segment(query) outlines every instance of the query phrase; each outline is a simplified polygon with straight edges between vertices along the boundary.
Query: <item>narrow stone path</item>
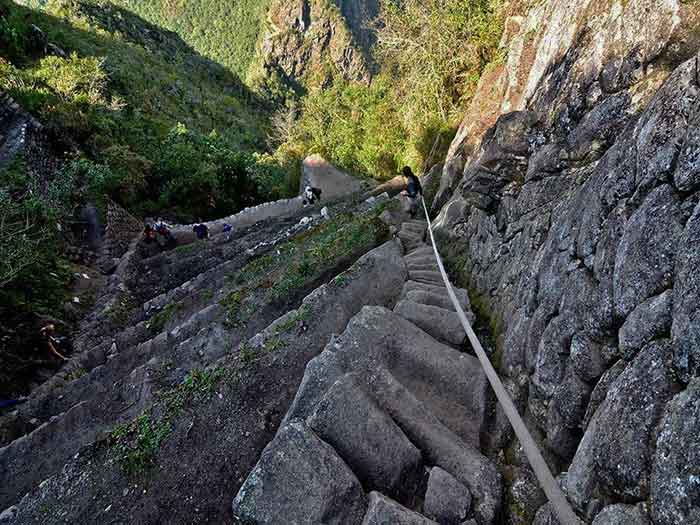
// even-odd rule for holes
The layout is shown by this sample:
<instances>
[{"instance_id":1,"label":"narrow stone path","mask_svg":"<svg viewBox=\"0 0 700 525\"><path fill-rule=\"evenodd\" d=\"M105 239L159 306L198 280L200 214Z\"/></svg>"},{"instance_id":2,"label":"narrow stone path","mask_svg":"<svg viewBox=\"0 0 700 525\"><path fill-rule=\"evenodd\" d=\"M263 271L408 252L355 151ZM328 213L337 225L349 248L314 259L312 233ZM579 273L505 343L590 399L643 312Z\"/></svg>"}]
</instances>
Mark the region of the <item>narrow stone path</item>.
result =
<instances>
[{"instance_id":1,"label":"narrow stone path","mask_svg":"<svg viewBox=\"0 0 700 525\"><path fill-rule=\"evenodd\" d=\"M344 332L329 343L323 352L309 363L296 397L274 440L267 446L233 501L233 513L245 523L278 523L283 515L288 523L361 524L494 523L501 504L502 480L494 464L480 452L480 434L484 425L488 384L476 358L459 350L466 338L448 298L430 248L424 242L427 224L423 221L405 221L398 235L404 246L408 278L393 310L366 305L348 324ZM463 289L456 294L470 316L469 297Z\"/></svg>"}]
</instances>

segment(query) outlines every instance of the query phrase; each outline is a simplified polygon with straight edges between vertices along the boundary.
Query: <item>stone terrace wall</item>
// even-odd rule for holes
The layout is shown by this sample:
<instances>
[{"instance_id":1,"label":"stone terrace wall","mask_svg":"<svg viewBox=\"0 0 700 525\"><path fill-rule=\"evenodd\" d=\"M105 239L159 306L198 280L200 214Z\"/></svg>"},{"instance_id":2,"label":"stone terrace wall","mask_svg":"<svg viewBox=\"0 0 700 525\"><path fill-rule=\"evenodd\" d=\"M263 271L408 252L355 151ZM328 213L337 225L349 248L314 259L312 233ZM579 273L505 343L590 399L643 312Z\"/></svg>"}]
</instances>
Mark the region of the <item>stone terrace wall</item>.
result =
<instances>
[{"instance_id":1,"label":"stone terrace wall","mask_svg":"<svg viewBox=\"0 0 700 525\"><path fill-rule=\"evenodd\" d=\"M283 218L293 215L303 208L303 201L301 197L290 198L264 203L254 207L247 208L236 214L226 217L205 223L209 228L210 234L214 235L223 231L224 224L230 224L234 230L244 228L266 219L273 218ZM191 242L195 239L192 229L193 224L173 227L173 232L180 244Z\"/></svg>"}]
</instances>

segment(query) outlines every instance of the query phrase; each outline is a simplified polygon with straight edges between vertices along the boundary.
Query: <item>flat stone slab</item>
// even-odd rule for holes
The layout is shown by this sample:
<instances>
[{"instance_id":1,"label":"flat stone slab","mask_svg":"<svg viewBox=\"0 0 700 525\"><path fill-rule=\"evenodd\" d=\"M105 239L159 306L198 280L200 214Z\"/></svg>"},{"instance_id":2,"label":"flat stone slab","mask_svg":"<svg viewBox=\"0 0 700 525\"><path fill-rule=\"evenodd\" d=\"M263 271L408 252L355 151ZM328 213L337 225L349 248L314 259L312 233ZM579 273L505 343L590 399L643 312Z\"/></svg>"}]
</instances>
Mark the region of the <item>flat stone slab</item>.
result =
<instances>
[{"instance_id":1,"label":"flat stone slab","mask_svg":"<svg viewBox=\"0 0 700 525\"><path fill-rule=\"evenodd\" d=\"M438 285L444 283L441 273L438 271L409 271L409 279L420 282L425 282Z\"/></svg>"},{"instance_id":2,"label":"flat stone slab","mask_svg":"<svg viewBox=\"0 0 700 525\"><path fill-rule=\"evenodd\" d=\"M313 155L304 159L302 167L302 177L300 183L300 194L304 189L308 185L322 190L322 200L329 199L351 194L356 193L362 190L362 181L340 170L319 155Z\"/></svg>"},{"instance_id":3,"label":"flat stone slab","mask_svg":"<svg viewBox=\"0 0 700 525\"><path fill-rule=\"evenodd\" d=\"M435 261L431 262L424 262L420 263L408 262L407 265L409 272L422 271L436 272L440 269Z\"/></svg>"},{"instance_id":4,"label":"flat stone slab","mask_svg":"<svg viewBox=\"0 0 700 525\"><path fill-rule=\"evenodd\" d=\"M406 299L415 303L438 307L446 310L455 311L455 307L449 297L445 294L436 294L428 291L414 290L406 293ZM466 315L470 315L468 311Z\"/></svg>"},{"instance_id":5,"label":"flat stone slab","mask_svg":"<svg viewBox=\"0 0 700 525\"><path fill-rule=\"evenodd\" d=\"M421 264L429 264L431 263L437 266L436 258L432 252L430 253L421 253L413 254L405 256L405 260L407 265Z\"/></svg>"},{"instance_id":6,"label":"flat stone slab","mask_svg":"<svg viewBox=\"0 0 700 525\"><path fill-rule=\"evenodd\" d=\"M408 320L435 338L455 346L460 346L466 341L466 334L456 313L440 307L417 303L410 300L401 300L394 309L394 312Z\"/></svg>"},{"instance_id":7,"label":"flat stone slab","mask_svg":"<svg viewBox=\"0 0 700 525\"><path fill-rule=\"evenodd\" d=\"M351 373L361 388L395 423L421 453L425 463L442 467L469 488L474 499L474 513L482 523L491 523L500 504L501 490L499 475L492 463L479 452L479 437L482 430L488 401L488 384L477 359L439 342L414 324L383 307L364 307L360 313L353 317L343 333L332 340L323 352L309 363L294 401L285 419L286 423L309 420L341 377ZM348 467L355 469L351 460Z\"/></svg>"},{"instance_id":8,"label":"flat stone slab","mask_svg":"<svg viewBox=\"0 0 700 525\"><path fill-rule=\"evenodd\" d=\"M232 504L233 515L246 523L278 524L283 516L286 523L313 524L321 523L336 524L359 523L365 510L366 498L359 481L349 468L330 446L319 439L303 423L295 422L282 428L263 452L257 464L244 483Z\"/></svg>"},{"instance_id":9,"label":"flat stone slab","mask_svg":"<svg viewBox=\"0 0 700 525\"><path fill-rule=\"evenodd\" d=\"M363 389L355 374L346 374L333 384L323 397L308 420L308 425L321 439L330 444L353 470L365 487L398 496L402 490L411 492L408 487L417 485L422 468L421 453L410 441L396 424Z\"/></svg>"},{"instance_id":10,"label":"flat stone slab","mask_svg":"<svg viewBox=\"0 0 700 525\"><path fill-rule=\"evenodd\" d=\"M369 498L369 505L365 516L362 525L427 525L437 523L421 515L406 508L377 492L371 492Z\"/></svg>"},{"instance_id":11,"label":"flat stone slab","mask_svg":"<svg viewBox=\"0 0 700 525\"><path fill-rule=\"evenodd\" d=\"M446 287L442 284L438 285L422 283L415 281L407 281L402 291L401 299L407 298L407 294L412 291L426 291L441 296L443 296L449 300L449 296ZM460 304L466 313L471 313L471 307L468 293L464 289L454 288L454 291Z\"/></svg>"}]
</instances>

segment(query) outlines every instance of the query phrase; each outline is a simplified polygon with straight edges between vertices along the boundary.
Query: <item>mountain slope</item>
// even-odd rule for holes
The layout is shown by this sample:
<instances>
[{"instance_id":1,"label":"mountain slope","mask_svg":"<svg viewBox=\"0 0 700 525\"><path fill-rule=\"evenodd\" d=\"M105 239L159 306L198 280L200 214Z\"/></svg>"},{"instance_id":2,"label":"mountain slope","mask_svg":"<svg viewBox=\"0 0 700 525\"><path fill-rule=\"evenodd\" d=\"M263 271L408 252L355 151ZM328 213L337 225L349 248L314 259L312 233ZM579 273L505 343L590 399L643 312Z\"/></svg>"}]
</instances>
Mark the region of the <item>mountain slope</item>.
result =
<instances>
[{"instance_id":1,"label":"mountain slope","mask_svg":"<svg viewBox=\"0 0 700 525\"><path fill-rule=\"evenodd\" d=\"M120 5L154 24L175 32L188 42L196 51L228 68L245 80L250 65L254 58L258 42L271 0L236 0L232 1L214 0L167 0L157 0L146 2L138 0L115 0L115 4Z\"/></svg>"},{"instance_id":2,"label":"mountain slope","mask_svg":"<svg viewBox=\"0 0 700 525\"><path fill-rule=\"evenodd\" d=\"M267 109L232 72L193 51L179 36L148 23L131 13L108 3L65 1L50 2L41 9L32 9L7 0L0 0L0 118L7 127L0 131L0 199L2 203L0 282L0 365L4 374L2 396L13 397L27 392L37 368L54 369L58 364L47 361L37 325L46 315L70 325L78 314L76 305L66 307L69 290L87 269L75 267L66 259L80 252L80 260L94 265L107 209L105 194L139 215L166 213L187 218L226 215L286 192L286 173L269 158L252 153L263 148L268 123ZM88 246L83 239L84 213L91 213L93 234ZM80 299L89 304L88 294Z\"/></svg>"}]
</instances>

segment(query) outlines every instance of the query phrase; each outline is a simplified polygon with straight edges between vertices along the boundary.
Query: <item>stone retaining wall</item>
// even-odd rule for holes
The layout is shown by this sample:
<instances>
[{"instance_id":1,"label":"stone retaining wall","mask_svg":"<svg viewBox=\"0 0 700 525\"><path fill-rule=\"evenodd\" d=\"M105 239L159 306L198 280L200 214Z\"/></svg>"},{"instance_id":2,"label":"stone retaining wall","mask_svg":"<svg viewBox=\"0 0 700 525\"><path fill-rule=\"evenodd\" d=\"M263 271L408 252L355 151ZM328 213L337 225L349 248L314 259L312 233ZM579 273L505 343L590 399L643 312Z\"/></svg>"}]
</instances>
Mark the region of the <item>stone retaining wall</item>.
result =
<instances>
[{"instance_id":1,"label":"stone retaining wall","mask_svg":"<svg viewBox=\"0 0 700 525\"><path fill-rule=\"evenodd\" d=\"M289 199L284 199L268 202L252 207L247 208L236 214L226 217L205 223L208 227L211 235L221 233L225 224L231 225L234 230L247 227L266 219L273 218L281 218L291 216L303 208L303 201L301 197L296 197ZM177 239L179 244L183 244L194 241L194 234L192 231L193 224L173 227L173 233Z\"/></svg>"}]
</instances>

